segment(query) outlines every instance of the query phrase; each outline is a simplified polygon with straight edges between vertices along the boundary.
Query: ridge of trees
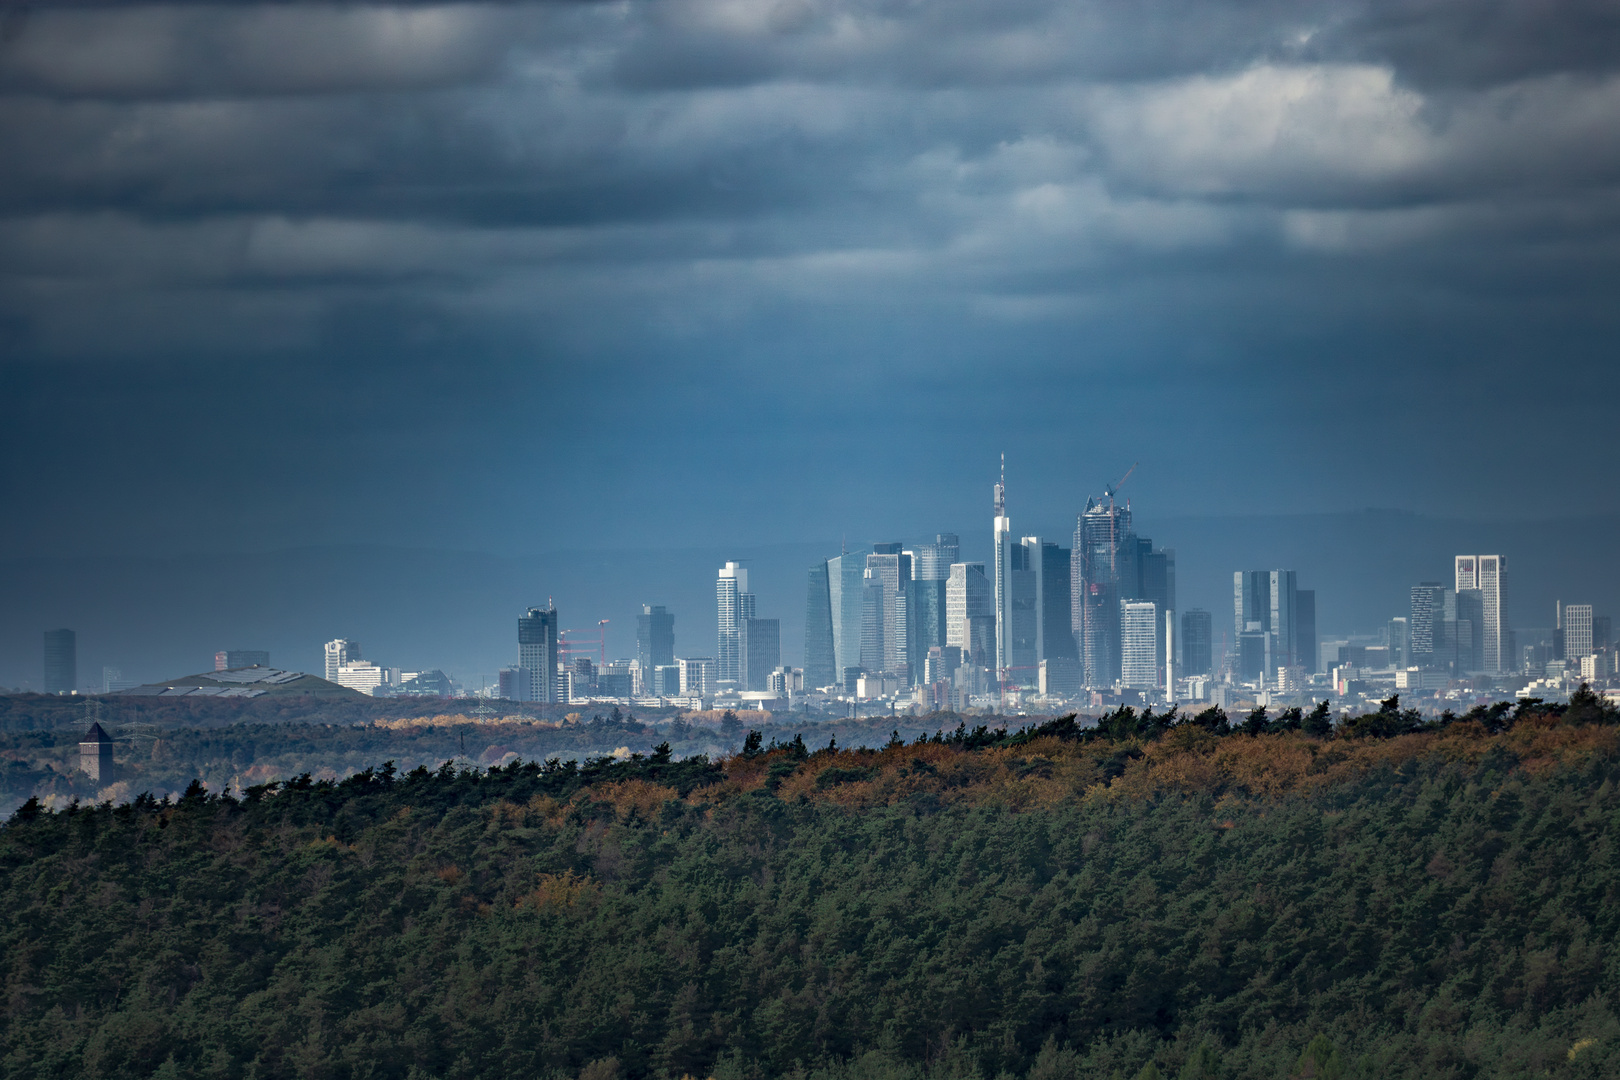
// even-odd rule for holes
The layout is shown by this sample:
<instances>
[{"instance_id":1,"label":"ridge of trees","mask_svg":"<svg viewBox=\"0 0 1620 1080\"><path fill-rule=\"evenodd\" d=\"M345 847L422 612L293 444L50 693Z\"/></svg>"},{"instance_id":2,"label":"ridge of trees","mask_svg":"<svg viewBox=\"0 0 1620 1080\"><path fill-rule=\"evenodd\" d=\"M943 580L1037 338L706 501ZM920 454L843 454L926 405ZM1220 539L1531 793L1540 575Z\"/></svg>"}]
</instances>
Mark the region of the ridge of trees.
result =
<instances>
[{"instance_id":1,"label":"ridge of trees","mask_svg":"<svg viewBox=\"0 0 1620 1080\"><path fill-rule=\"evenodd\" d=\"M16 813L0 836L0 974L9 1004L0 1018L0 1077L222 1076L652 1078L873 1080L1605 1076L1620 1072L1620 849L1620 727L1573 708L1509 713L1388 735L1343 725L1328 739L1288 726L1255 734L1205 718L1171 723L1121 711L1094 731L1058 718L1002 733L965 727L864 750L753 736L733 758L675 760L667 746L629 757L400 772L387 765L335 781L301 776L230 797L194 784L177 798ZM1272 789L1255 778L1282 772L1296 779Z\"/></svg>"}]
</instances>

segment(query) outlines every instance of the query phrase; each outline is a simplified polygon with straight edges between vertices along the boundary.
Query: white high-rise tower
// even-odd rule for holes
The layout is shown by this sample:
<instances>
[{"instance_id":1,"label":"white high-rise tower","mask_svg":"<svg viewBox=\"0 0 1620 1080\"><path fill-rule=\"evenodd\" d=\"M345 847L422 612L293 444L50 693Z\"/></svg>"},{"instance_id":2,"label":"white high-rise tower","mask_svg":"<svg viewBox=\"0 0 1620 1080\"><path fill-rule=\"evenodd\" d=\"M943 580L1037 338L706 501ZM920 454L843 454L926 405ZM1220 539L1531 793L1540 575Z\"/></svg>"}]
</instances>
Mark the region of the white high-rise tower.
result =
<instances>
[{"instance_id":1,"label":"white high-rise tower","mask_svg":"<svg viewBox=\"0 0 1620 1080\"><path fill-rule=\"evenodd\" d=\"M324 672L326 681L337 682L340 667L358 660L362 657L359 643L340 638L325 643L325 665Z\"/></svg>"},{"instance_id":2,"label":"white high-rise tower","mask_svg":"<svg viewBox=\"0 0 1620 1080\"><path fill-rule=\"evenodd\" d=\"M755 617L755 598L748 590L748 572L739 562L729 561L719 571L717 579L718 647L717 679L722 682L732 682L742 689L746 680L746 639L747 621Z\"/></svg>"},{"instance_id":3,"label":"white high-rise tower","mask_svg":"<svg viewBox=\"0 0 1620 1080\"><path fill-rule=\"evenodd\" d=\"M993 599L995 607L995 640L994 651L997 683L1003 680L1005 669L1011 666L1010 647L1012 598L1009 579L1014 547L1010 519L1006 513L1005 486L1005 454L1001 458L1001 479L994 487L993 576Z\"/></svg>"},{"instance_id":4,"label":"white high-rise tower","mask_svg":"<svg viewBox=\"0 0 1620 1080\"><path fill-rule=\"evenodd\" d=\"M1498 674L1508 669L1512 658L1504 655L1504 637L1502 629L1502 608L1507 559L1500 555L1460 555L1455 557L1455 588L1459 591L1467 589L1480 591L1483 610L1483 627L1481 657L1484 672Z\"/></svg>"}]
</instances>

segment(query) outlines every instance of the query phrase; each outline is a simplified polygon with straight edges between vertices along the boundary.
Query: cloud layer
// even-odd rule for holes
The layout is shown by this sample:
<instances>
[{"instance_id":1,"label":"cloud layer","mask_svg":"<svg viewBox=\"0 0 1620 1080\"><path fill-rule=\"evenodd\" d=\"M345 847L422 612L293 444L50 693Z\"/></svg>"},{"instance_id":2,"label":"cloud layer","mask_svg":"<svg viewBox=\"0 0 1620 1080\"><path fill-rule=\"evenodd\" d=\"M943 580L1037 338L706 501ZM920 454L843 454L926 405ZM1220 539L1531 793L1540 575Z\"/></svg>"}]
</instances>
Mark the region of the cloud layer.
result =
<instances>
[{"instance_id":1,"label":"cloud layer","mask_svg":"<svg viewBox=\"0 0 1620 1080\"><path fill-rule=\"evenodd\" d=\"M672 452L649 464L630 453L563 457L541 485L554 497L572 489L605 529L636 520L603 486L698 533L716 526L683 514L682 477L720 468L748 498L766 500L797 451L775 428L836 445L880 425L932 448L891 517L907 520L960 485L949 473L1011 440L1033 458L1079 453L1124 460L1130 413L1185 436L1161 463L1162 500L1201 511L1285 489L1312 506L1445 499L1448 512L1485 512L1506 469L1533 474L1552 456L1515 438L1473 452L1490 474L1457 480L1458 441L1568 415L1567 385L1611 394L1620 100L1620 21L1612 4L1056 2L1052 0L624 0L612 3L32 5L0 26L0 339L7 386L43 407L3 448L15 460L98 371L121 370L127 406L178 409L166 381L208 366L223 402L254 392L265 364L295 378L369 387L283 417L315 460L344 453L436 475L435 497L498 501L521 477L509 451L523 437L525 408L567 403L557 430L579 440L628 415L668 416ZM327 539L368 539L401 519L325 481L300 494ZM809 490L777 531L844 512L840 484L881 502L883 485L855 467ZM262 440L177 421L195 457L258 461L277 436L269 418ZM751 464L711 449L707 433L743 414ZM133 437L153 489L178 490L157 440ZM46 481L20 468L6 475L14 498L50 500ZM481 543L548 526L514 510ZM1055 463L1030 481L1039 490L1080 492ZM218 542L267 527L248 507ZM1073 423L1106 394L1113 405L1093 426ZM1600 453L1602 438L1577 424L1580 454ZM68 468L53 479L117 498ZM1594 485L1578 474L1560 492L1571 499ZM379 500L394 506L411 484L398 479Z\"/></svg>"}]
</instances>

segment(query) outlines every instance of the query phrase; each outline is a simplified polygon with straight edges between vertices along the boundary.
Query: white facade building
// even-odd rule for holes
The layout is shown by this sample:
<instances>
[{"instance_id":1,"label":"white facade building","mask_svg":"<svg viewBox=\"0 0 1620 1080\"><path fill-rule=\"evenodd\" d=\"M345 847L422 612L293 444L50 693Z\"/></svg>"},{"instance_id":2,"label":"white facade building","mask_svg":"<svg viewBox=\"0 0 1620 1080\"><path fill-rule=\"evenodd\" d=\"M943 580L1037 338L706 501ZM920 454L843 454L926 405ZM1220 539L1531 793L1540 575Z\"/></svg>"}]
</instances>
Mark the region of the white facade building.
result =
<instances>
[{"instance_id":1,"label":"white facade building","mask_svg":"<svg viewBox=\"0 0 1620 1080\"><path fill-rule=\"evenodd\" d=\"M968 621L971 618L994 618L994 600L991 586L982 563L956 563L951 566L946 591L946 645L962 649L965 661L971 646Z\"/></svg>"},{"instance_id":2,"label":"white facade building","mask_svg":"<svg viewBox=\"0 0 1620 1080\"><path fill-rule=\"evenodd\" d=\"M340 666L344 664L361 660L360 643L339 638L325 643L325 672L324 676L327 681L337 683Z\"/></svg>"},{"instance_id":3,"label":"white facade building","mask_svg":"<svg viewBox=\"0 0 1620 1080\"><path fill-rule=\"evenodd\" d=\"M378 666L369 661L357 659L351 662L340 664L335 673L336 677L330 680L344 687L370 695L376 694L379 688L387 686L387 669Z\"/></svg>"},{"instance_id":4,"label":"white facade building","mask_svg":"<svg viewBox=\"0 0 1620 1080\"><path fill-rule=\"evenodd\" d=\"M717 662L712 658L682 658L677 661L680 671L680 694L690 696L709 696L715 692L717 677Z\"/></svg>"},{"instance_id":5,"label":"white facade building","mask_svg":"<svg viewBox=\"0 0 1620 1080\"><path fill-rule=\"evenodd\" d=\"M1562 605L1560 618L1564 641L1564 655L1567 662L1572 665L1593 653L1593 606L1589 604Z\"/></svg>"},{"instance_id":6,"label":"white facade building","mask_svg":"<svg viewBox=\"0 0 1620 1080\"><path fill-rule=\"evenodd\" d=\"M1159 687L1158 650L1159 614L1158 605L1151 601L1121 600L1122 667L1121 682L1124 686L1135 689L1153 689Z\"/></svg>"},{"instance_id":7,"label":"white facade building","mask_svg":"<svg viewBox=\"0 0 1620 1080\"><path fill-rule=\"evenodd\" d=\"M1498 674L1508 670L1513 666L1512 658L1504 654L1506 645L1502 625L1502 608L1507 562L1504 555L1460 555L1455 557L1455 590L1474 589L1481 593L1483 612L1482 644L1481 653L1483 670L1487 673Z\"/></svg>"}]
</instances>

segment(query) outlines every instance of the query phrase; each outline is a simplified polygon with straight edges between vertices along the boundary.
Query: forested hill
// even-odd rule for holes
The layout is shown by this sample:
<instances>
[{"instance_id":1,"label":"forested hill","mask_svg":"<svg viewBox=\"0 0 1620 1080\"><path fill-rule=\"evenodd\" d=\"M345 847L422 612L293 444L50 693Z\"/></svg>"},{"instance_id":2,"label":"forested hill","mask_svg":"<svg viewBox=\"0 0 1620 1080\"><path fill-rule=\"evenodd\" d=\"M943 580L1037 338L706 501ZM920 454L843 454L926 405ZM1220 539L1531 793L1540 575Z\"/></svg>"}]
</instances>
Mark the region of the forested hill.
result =
<instances>
[{"instance_id":1,"label":"forested hill","mask_svg":"<svg viewBox=\"0 0 1620 1080\"><path fill-rule=\"evenodd\" d=\"M1620 861L1620 726L1587 695L1567 711L1499 710L1432 727L1394 708L1333 730L1303 718L1251 719L1235 731L1216 713L1188 722L1121 711L1090 731L1062 719L1020 732L966 731L864 752L751 742L738 757L515 764L482 772L373 769L337 783L300 779L221 799L196 786L183 798L47 812L26 804L0 833L0 957L6 1004L0 1076L745 1078L914 1079L1620 1076Z\"/></svg>"}]
</instances>

